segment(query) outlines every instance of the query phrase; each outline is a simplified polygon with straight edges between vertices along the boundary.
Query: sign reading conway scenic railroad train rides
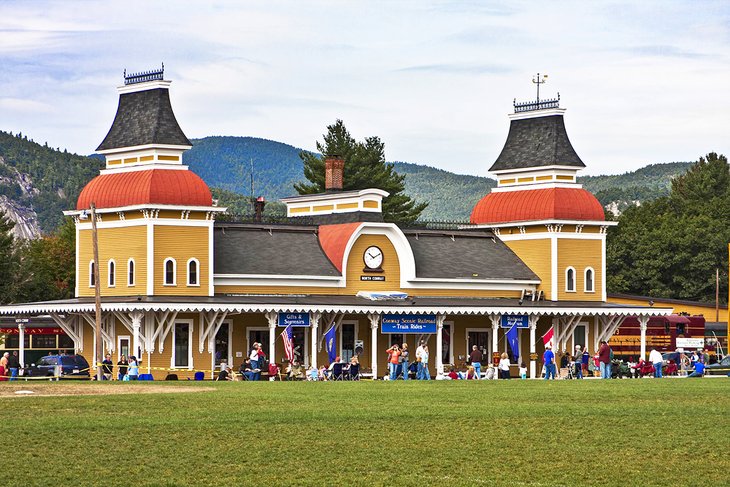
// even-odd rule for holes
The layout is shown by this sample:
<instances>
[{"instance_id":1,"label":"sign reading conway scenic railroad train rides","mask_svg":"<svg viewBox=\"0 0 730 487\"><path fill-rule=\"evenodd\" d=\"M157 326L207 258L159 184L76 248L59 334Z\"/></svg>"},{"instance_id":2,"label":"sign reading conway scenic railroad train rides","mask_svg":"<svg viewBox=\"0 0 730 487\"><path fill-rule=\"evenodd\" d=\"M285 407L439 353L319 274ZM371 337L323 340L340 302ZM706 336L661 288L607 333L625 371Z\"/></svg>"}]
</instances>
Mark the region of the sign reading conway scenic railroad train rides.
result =
<instances>
[{"instance_id":1,"label":"sign reading conway scenic railroad train rides","mask_svg":"<svg viewBox=\"0 0 730 487\"><path fill-rule=\"evenodd\" d=\"M437 332L436 318L436 314L417 314L411 315L389 314L382 315L382 333L414 333L431 334Z\"/></svg>"},{"instance_id":2,"label":"sign reading conway scenic railroad train rides","mask_svg":"<svg viewBox=\"0 0 730 487\"><path fill-rule=\"evenodd\" d=\"M501 328L511 328L514 326L517 328L528 328L529 324L528 315L502 315L501 320Z\"/></svg>"},{"instance_id":3,"label":"sign reading conway scenic railroad train rides","mask_svg":"<svg viewBox=\"0 0 730 487\"><path fill-rule=\"evenodd\" d=\"M295 327L310 327L310 317L309 313L282 313L284 312L278 314L278 325L282 327L290 326Z\"/></svg>"}]
</instances>

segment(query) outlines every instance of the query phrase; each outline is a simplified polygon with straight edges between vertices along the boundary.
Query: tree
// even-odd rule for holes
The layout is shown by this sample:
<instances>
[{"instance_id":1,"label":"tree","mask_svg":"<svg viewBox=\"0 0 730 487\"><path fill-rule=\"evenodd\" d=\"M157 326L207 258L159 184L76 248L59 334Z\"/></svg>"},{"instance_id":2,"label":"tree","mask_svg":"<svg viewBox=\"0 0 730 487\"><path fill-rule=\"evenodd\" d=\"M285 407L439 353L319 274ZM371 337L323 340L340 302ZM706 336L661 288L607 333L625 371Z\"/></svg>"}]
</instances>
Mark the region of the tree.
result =
<instances>
[{"instance_id":1,"label":"tree","mask_svg":"<svg viewBox=\"0 0 730 487\"><path fill-rule=\"evenodd\" d=\"M684 174L674 179L668 196L626 210L619 219L619 226L609 230L607 249L607 286L610 291L679 299L697 300L711 302L715 300L715 271L720 269L720 297L722 302L727 302L728 286L728 243L730 239L730 228L726 223L730 217L730 172L725 156L710 153L696 163Z\"/></svg>"},{"instance_id":2,"label":"tree","mask_svg":"<svg viewBox=\"0 0 730 487\"><path fill-rule=\"evenodd\" d=\"M395 172L393 165L386 162L383 142L376 136L367 137L361 142L356 141L347 130L343 121L338 119L335 123L327 127L327 133L323 135L323 142L316 141L317 152L324 155L338 155L344 159L343 190L359 190L369 188L378 188L386 191L390 194L383 202L383 220L398 223L410 223L417 220L429 203L417 203L404 193L406 177ZM295 183L294 188L300 194L311 194L325 192L325 169L323 157L316 154L302 151L300 157L304 164L304 176L309 182Z\"/></svg>"}]
</instances>

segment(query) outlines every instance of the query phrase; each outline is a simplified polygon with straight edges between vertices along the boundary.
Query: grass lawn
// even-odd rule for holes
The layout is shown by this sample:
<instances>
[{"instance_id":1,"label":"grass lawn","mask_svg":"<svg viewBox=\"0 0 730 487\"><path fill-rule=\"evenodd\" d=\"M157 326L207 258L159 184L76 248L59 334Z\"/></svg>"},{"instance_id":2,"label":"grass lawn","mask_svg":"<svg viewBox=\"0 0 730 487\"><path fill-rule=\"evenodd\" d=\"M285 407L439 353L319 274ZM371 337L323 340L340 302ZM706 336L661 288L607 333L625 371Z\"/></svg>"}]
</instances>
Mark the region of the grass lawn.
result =
<instances>
[{"instance_id":1,"label":"grass lawn","mask_svg":"<svg viewBox=\"0 0 730 487\"><path fill-rule=\"evenodd\" d=\"M636 486L730 485L730 379L541 381L300 383L155 383L153 387L184 386L185 392L129 394L128 384L104 383L108 394L55 397L7 397L0 399L4 420L0 425L0 436L3 440L2 475L4 485L30 486L141 485L391 485L554 485L577 486L597 485ZM21 388L63 392L65 383L29 383ZM74 391L84 393L83 388L94 384L73 384ZM154 384L137 384L140 391Z\"/></svg>"}]
</instances>

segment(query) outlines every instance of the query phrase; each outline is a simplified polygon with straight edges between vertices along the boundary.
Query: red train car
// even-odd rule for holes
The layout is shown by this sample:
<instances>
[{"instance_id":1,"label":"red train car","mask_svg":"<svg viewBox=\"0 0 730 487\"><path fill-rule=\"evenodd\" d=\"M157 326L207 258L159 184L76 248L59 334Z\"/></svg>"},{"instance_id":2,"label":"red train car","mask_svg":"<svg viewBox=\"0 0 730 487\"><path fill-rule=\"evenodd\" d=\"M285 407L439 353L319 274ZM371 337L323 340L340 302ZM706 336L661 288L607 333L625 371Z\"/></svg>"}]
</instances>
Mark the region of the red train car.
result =
<instances>
[{"instance_id":1,"label":"red train car","mask_svg":"<svg viewBox=\"0 0 730 487\"><path fill-rule=\"evenodd\" d=\"M647 325L646 336L646 352L656 349L662 353L676 351L676 338L704 338L705 332L705 318L701 316L689 316L673 314L667 316L651 317ZM625 319L609 342L616 358L639 360L640 356L641 345L640 338L641 334L639 320L633 316Z\"/></svg>"}]
</instances>

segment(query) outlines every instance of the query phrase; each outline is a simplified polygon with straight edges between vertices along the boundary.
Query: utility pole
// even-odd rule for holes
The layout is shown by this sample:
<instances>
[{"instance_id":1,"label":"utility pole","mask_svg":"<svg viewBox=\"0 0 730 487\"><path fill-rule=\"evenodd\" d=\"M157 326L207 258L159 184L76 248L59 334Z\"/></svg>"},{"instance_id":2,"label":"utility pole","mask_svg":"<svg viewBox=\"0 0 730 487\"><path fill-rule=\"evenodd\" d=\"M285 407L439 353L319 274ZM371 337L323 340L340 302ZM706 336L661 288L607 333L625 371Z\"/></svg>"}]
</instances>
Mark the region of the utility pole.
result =
<instances>
[{"instance_id":1,"label":"utility pole","mask_svg":"<svg viewBox=\"0 0 730 487\"><path fill-rule=\"evenodd\" d=\"M717 268L716 271L716 322L719 322L719 268Z\"/></svg>"},{"instance_id":2,"label":"utility pole","mask_svg":"<svg viewBox=\"0 0 730 487\"><path fill-rule=\"evenodd\" d=\"M101 364L103 360L103 344L101 332L101 307L99 262L98 241L95 203L91 202L91 208L92 238L94 265L93 271L95 288L95 331L96 353L97 380L101 382L103 375Z\"/></svg>"}]
</instances>

